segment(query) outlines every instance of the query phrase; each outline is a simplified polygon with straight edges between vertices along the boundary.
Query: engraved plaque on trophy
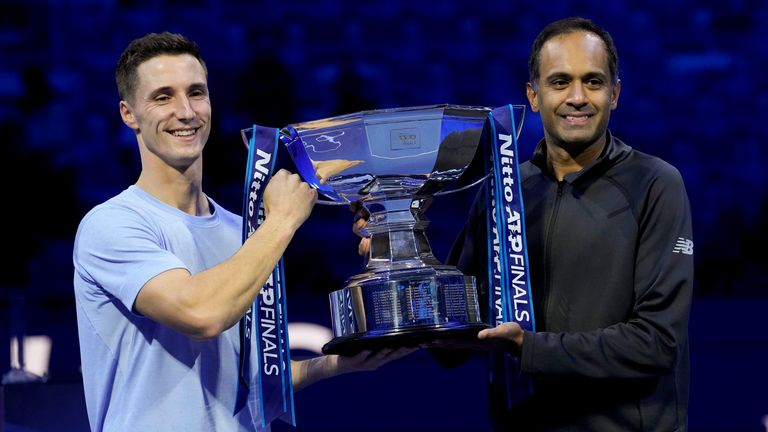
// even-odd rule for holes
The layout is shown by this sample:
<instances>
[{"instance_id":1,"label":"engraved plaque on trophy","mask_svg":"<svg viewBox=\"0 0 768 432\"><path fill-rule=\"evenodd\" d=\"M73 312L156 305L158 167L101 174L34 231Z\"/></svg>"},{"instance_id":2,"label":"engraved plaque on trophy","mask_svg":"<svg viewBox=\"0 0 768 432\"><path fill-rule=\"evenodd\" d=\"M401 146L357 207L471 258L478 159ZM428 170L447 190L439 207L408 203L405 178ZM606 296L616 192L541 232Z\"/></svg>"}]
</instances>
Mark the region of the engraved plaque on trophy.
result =
<instances>
[{"instance_id":1,"label":"engraved plaque on trophy","mask_svg":"<svg viewBox=\"0 0 768 432\"><path fill-rule=\"evenodd\" d=\"M442 104L437 105L373 110L288 125L280 131L280 139L286 146L303 179L317 189L324 198L340 205L360 201L370 214L366 230L371 240L365 268L346 280L344 287L329 294L334 338L323 347L323 353L349 354L366 349L415 345L441 338L474 337L478 331L489 326L481 319L474 277L464 275L456 267L442 263L433 255L425 230L429 222L424 213L436 194L455 181L465 172L481 145L483 130L491 108Z\"/></svg>"}]
</instances>

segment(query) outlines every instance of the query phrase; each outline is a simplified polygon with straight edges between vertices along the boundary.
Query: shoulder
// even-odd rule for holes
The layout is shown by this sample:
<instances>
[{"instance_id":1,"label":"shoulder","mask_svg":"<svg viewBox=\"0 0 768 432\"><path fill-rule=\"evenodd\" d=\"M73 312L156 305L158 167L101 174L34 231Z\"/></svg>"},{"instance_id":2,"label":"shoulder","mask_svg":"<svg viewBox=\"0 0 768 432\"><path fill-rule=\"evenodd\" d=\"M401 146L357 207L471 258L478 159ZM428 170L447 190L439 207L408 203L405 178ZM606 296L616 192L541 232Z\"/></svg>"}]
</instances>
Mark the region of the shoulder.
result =
<instances>
[{"instance_id":1,"label":"shoulder","mask_svg":"<svg viewBox=\"0 0 768 432\"><path fill-rule=\"evenodd\" d=\"M78 229L78 234L108 235L115 234L113 230L122 227L134 225L145 225L149 222L146 213L141 211L142 205L140 200L133 199L128 191L125 191L120 194L92 208L81 220Z\"/></svg>"},{"instance_id":2,"label":"shoulder","mask_svg":"<svg viewBox=\"0 0 768 432\"><path fill-rule=\"evenodd\" d=\"M524 182L528 179L536 175L542 171L530 160L528 160L519 165L519 169L521 181Z\"/></svg>"},{"instance_id":3,"label":"shoulder","mask_svg":"<svg viewBox=\"0 0 768 432\"><path fill-rule=\"evenodd\" d=\"M659 157L631 148L606 172L606 175L630 190L640 191L659 190L673 188L684 188L683 178L680 172L676 167Z\"/></svg>"},{"instance_id":4,"label":"shoulder","mask_svg":"<svg viewBox=\"0 0 768 432\"><path fill-rule=\"evenodd\" d=\"M114 240L118 238L135 242L147 240L157 243L162 223L153 220L150 212L146 211L145 206L140 199L131 196L130 191L123 191L122 193L92 208L81 220L75 236L74 247L74 258L76 262L85 255L92 255L119 247Z\"/></svg>"},{"instance_id":5,"label":"shoulder","mask_svg":"<svg viewBox=\"0 0 768 432\"><path fill-rule=\"evenodd\" d=\"M684 215L688 212L688 198L683 178L679 170L674 166L661 158L635 149L631 149L605 173L605 178L626 195L630 205L641 219L660 212L668 216L677 214Z\"/></svg>"},{"instance_id":6,"label":"shoulder","mask_svg":"<svg viewBox=\"0 0 768 432\"><path fill-rule=\"evenodd\" d=\"M634 168L643 172L646 172L655 177L670 178L674 179L681 178L680 172L676 167L659 157L645 153L634 148L629 155L629 165Z\"/></svg>"}]
</instances>

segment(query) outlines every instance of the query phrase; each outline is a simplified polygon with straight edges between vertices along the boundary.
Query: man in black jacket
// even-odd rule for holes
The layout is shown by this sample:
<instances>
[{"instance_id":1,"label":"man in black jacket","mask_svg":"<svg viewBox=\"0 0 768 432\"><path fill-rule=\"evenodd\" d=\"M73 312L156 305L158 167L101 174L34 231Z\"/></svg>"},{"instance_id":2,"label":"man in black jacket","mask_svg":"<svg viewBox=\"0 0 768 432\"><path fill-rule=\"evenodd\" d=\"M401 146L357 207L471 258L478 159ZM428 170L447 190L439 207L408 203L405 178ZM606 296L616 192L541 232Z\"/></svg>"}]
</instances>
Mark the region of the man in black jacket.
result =
<instances>
[{"instance_id":1,"label":"man in black jacket","mask_svg":"<svg viewBox=\"0 0 768 432\"><path fill-rule=\"evenodd\" d=\"M693 244L689 203L681 176L674 167L656 157L636 151L612 135L608 129L610 113L616 108L621 86L618 76L618 53L609 32L583 18L567 18L547 25L534 41L529 60L530 81L526 87L530 108L541 115L544 134L531 159L520 166L536 333L522 330L518 324L509 322L480 332L477 341L437 341L433 346L434 357L445 365L456 365L467 357L454 349L467 347L519 356L522 372L533 377L533 394L508 409L505 385L490 384L491 412L495 431L686 431L689 381L688 323L693 283ZM483 187L447 261L477 278L482 304L489 304L486 202ZM366 221L363 213L353 229L359 234ZM362 239L360 253L368 250L368 239Z\"/></svg>"},{"instance_id":2,"label":"man in black jacket","mask_svg":"<svg viewBox=\"0 0 768 432\"><path fill-rule=\"evenodd\" d=\"M545 138L538 144L531 160L520 166L536 332L523 331L518 324L508 323L480 332L476 348L507 352L520 357L521 370L533 377L533 395L507 410L505 389L491 386L490 396L495 430L686 431L689 384L689 360L687 330L693 283L693 250L690 209L682 178L675 168L658 158L636 151L608 132L609 113L616 108L621 86L618 76L618 56L610 34L587 19L567 18L546 26L534 42L529 61L530 80L526 88L531 109L541 115ZM482 295L488 297L485 198L480 195L448 259L466 273L477 277Z\"/></svg>"}]
</instances>

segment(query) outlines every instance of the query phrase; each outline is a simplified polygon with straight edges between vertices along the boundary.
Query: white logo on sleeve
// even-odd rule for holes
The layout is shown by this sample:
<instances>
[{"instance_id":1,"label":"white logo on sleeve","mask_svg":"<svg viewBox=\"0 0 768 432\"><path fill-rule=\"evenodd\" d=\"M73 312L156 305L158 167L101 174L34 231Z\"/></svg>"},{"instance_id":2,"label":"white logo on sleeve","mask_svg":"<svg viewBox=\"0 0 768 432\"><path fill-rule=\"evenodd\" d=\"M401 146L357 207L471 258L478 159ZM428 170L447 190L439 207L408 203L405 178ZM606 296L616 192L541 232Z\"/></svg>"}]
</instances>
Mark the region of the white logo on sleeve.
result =
<instances>
[{"instance_id":1,"label":"white logo on sleeve","mask_svg":"<svg viewBox=\"0 0 768 432\"><path fill-rule=\"evenodd\" d=\"M682 237L679 237L677 240L673 249L673 253L681 253L687 255L693 255L693 241Z\"/></svg>"}]
</instances>

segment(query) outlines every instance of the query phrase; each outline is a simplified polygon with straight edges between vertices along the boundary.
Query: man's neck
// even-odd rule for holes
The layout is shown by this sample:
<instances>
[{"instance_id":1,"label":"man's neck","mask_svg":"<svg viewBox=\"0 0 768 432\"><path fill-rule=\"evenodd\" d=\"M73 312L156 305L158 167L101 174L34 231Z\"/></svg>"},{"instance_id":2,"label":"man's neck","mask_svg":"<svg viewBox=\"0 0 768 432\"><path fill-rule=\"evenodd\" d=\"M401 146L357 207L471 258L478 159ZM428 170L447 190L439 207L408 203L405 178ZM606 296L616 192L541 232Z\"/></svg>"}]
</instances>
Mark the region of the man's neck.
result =
<instances>
[{"instance_id":1,"label":"man's neck","mask_svg":"<svg viewBox=\"0 0 768 432\"><path fill-rule=\"evenodd\" d=\"M603 135L601 138L576 153L571 149L567 149L558 144L554 144L549 141L546 142L547 156L547 163L558 181L562 181L566 175L580 171L585 167L597 160L604 148L607 142L607 135Z\"/></svg>"},{"instance_id":2,"label":"man's neck","mask_svg":"<svg viewBox=\"0 0 768 432\"><path fill-rule=\"evenodd\" d=\"M186 213L195 216L208 216L212 214L208 199L202 190L201 179L194 180L182 175L175 176L169 176L153 174L143 170L135 185L161 201Z\"/></svg>"}]
</instances>

